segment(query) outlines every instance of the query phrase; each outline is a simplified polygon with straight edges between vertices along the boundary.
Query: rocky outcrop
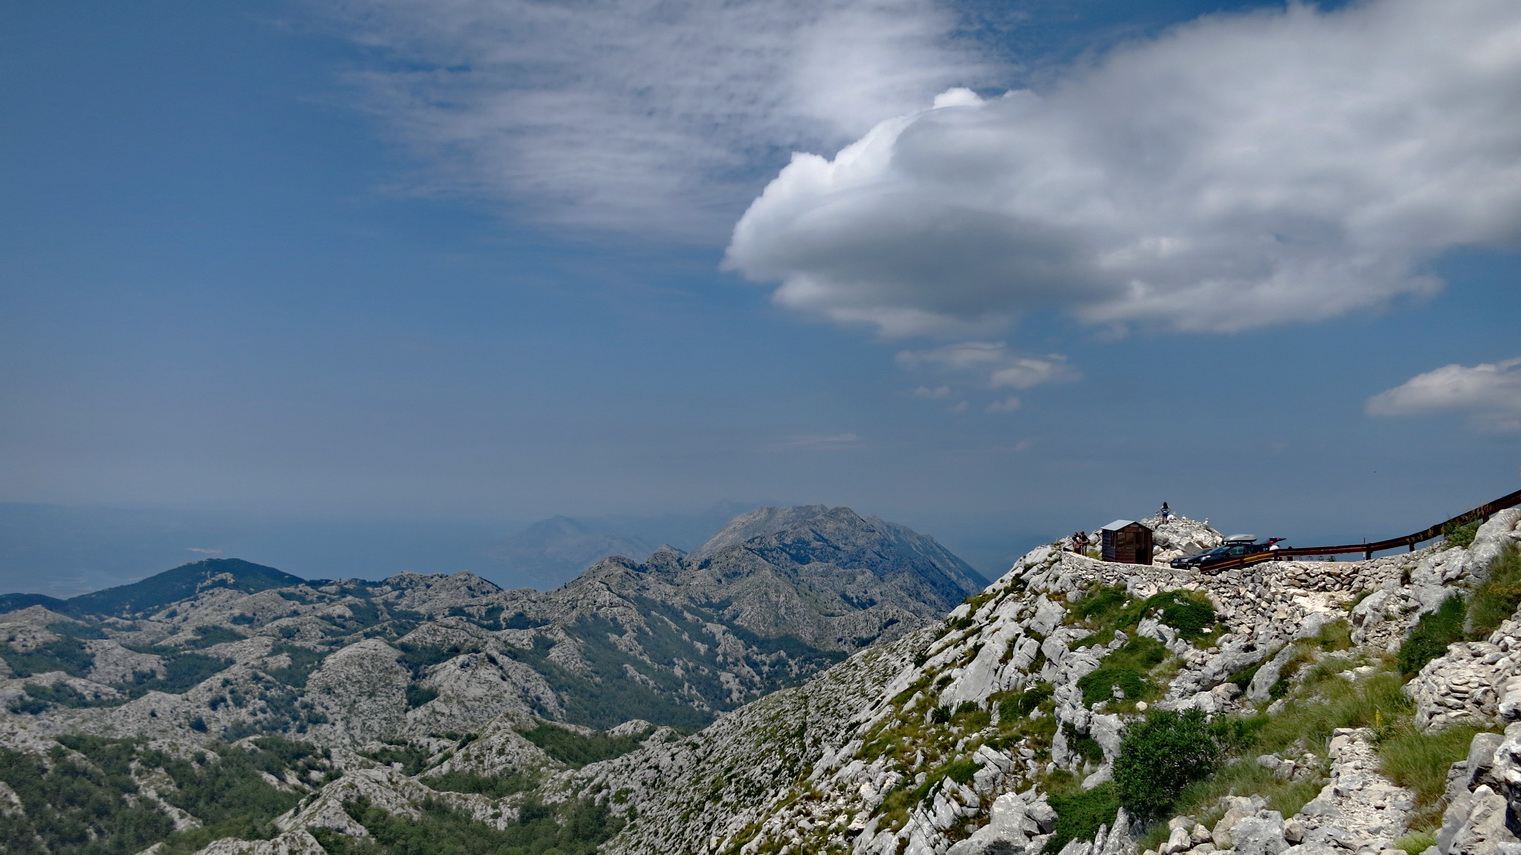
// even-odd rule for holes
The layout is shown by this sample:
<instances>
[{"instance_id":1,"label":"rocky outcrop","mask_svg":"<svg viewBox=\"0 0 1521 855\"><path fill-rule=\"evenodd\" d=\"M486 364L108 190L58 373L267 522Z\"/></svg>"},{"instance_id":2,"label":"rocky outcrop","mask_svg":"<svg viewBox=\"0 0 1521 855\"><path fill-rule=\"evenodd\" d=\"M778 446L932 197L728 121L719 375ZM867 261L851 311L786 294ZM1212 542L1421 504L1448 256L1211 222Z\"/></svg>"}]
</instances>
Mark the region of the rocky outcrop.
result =
<instances>
[{"instance_id":1,"label":"rocky outcrop","mask_svg":"<svg viewBox=\"0 0 1521 855\"><path fill-rule=\"evenodd\" d=\"M1038 783L1061 769L1094 786L1106 780L1126 723L1147 706L1233 714L1291 692L1307 671L1304 662L1339 655L1348 680L1373 679L1377 665L1357 665L1403 638L1429 595L1417 593L1411 580L1446 587L1469 578L1452 570L1480 566L1440 547L1365 562L1280 562L1204 575L1155 566L1110 565L1051 548L1036 549L984 593L955 610L938 631L921 633L873 652L891 673L874 696L848 695L853 719L846 727L824 726L819 756L787 786L788 769L778 771L754 810L735 816L731 801L709 801L681 784L648 791L634 787L641 814L608 848L615 853L655 853L679 840L698 852L1034 852L1051 833L1034 816L1046 807ZM1408 831L1414 796L1391 782L1379 765L1368 729L1338 730L1331 743L1257 761L1283 779L1321 781L1321 793L1290 817L1249 800L1229 807L1214 828L1180 821L1163 851L1320 852L1388 849ZM1168 590L1201 593L1212 603L1222 624L1190 641L1155 615L1094 644L1094 631L1074 614L1075 604L1100 586L1121 587L1134 602ZM1168 650L1170 674L1160 699L1144 705L1123 699L1086 704L1078 683L1134 636L1156 639ZM754 704L693 738L687 748L723 769L744 738L759 731ZM1130 829L1122 818L1096 837L1068 845L1072 852L1127 851ZM1333 623L1361 636L1365 646L1327 655L1320 639ZM1025 692L1045 691L1050 699L1025 713L1027 724L1011 725L1002 718ZM1514 538L1515 526L1502 518L1482 538ZM1460 697L1463 684L1455 678L1431 696ZM617 767L601 773L608 786L627 786ZM831 692L827 676L798 691ZM1506 651L1510 623L1489 642ZM652 808L660 819L645 823L642 812ZM642 762L635 754L619 763Z\"/></svg>"},{"instance_id":2,"label":"rocky outcrop","mask_svg":"<svg viewBox=\"0 0 1521 855\"><path fill-rule=\"evenodd\" d=\"M1140 522L1152 529L1154 546L1153 563L1164 565L1174 558L1195 553L1218 546L1222 543L1222 535L1205 523L1174 514L1166 518L1155 516Z\"/></svg>"}]
</instances>

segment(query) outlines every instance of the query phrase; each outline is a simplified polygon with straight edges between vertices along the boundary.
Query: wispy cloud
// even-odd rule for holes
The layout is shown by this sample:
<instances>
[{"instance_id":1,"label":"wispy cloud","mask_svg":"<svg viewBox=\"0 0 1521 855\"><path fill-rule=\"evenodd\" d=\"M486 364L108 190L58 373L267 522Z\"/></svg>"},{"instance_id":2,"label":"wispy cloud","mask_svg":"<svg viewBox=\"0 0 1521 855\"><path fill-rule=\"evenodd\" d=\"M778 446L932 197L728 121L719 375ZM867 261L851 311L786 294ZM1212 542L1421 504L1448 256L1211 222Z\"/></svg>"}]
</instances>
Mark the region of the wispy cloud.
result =
<instances>
[{"instance_id":1,"label":"wispy cloud","mask_svg":"<svg viewBox=\"0 0 1521 855\"><path fill-rule=\"evenodd\" d=\"M1067 364L1065 357L1052 355L1045 358L1017 358L1009 365L993 372L989 381L993 387L1012 387L1018 389L1027 389L1049 383L1074 381L1081 378L1081 374Z\"/></svg>"},{"instance_id":2,"label":"wispy cloud","mask_svg":"<svg viewBox=\"0 0 1521 855\"><path fill-rule=\"evenodd\" d=\"M969 341L920 350L904 350L896 354L895 360L904 370L950 375L956 385L921 386L914 391L917 397L936 398L949 397L957 391L1013 389L1025 390L1046 384L1076 381L1082 376L1062 355L1028 356L1012 352L1006 343ZM1021 406L1020 398L1006 395L985 405L986 412L1011 412ZM964 400L956 412L964 411L968 405Z\"/></svg>"},{"instance_id":3,"label":"wispy cloud","mask_svg":"<svg viewBox=\"0 0 1521 855\"><path fill-rule=\"evenodd\" d=\"M861 437L854 433L843 433L832 435L809 435L794 437L786 441L770 447L770 450L821 450L842 449L858 447L862 441Z\"/></svg>"},{"instance_id":4,"label":"wispy cloud","mask_svg":"<svg viewBox=\"0 0 1521 855\"><path fill-rule=\"evenodd\" d=\"M1494 363L1484 363L1472 366L1452 364L1416 376L1397 387L1371 397L1366 403L1366 412L1375 416L1409 416L1449 412L1466 414L1477 429L1501 432L1521 431L1521 358Z\"/></svg>"},{"instance_id":5,"label":"wispy cloud","mask_svg":"<svg viewBox=\"0 0 1521 855\"><path fill-rule=\"evenodd\" d=\"M886 120L832 157L797 154L751 206L735 229L725 264L757 281L778 281L778 303L839 322L870 324L886 335L987 335L1025 313L1053 308L1112 331L1139 325L1186 331L1225 331L1334 317L1440 288L1423 263L1457 245L1514 246L1521 236L1521 7L1514 0L1371 0L1328 12L1306 5L1205 18L1076 68L1042 92L1016 91L986 101L960 92L929 109Z\"/></svg>"},{"instance_id":6,"label":"wispy cloud","mask_svg":"<svg viewBox=\"0 0 1521 855\"><path fill-rule=\"evenodd\" d=\"M374 64L355 73L373 108L432 166L423 183L427 188L509 201L533 217L578 226L722 239L747 201L793 149L834 149L886 117L903 113L949 86L987 84L993 74L972 43L950 37L958 18L934 0L738 0L721 4L682 0L593 0L568 4L509 0L440 3L421 0L331 0L326 4L352 38L373 49Z\"/></svg>"},{"instance_id":7,"label":"wispy cloud","mask_svg":"<svg viewBox=\"0 0 1521 855\"><path fill-rule=\"evenodd\" d=\"M940 385L935 387L920 386L915 388L911 393L914 397L929 399L940 399L948 397L952 394L952 389L947 385Z\"/></svg>"}]
</instances>

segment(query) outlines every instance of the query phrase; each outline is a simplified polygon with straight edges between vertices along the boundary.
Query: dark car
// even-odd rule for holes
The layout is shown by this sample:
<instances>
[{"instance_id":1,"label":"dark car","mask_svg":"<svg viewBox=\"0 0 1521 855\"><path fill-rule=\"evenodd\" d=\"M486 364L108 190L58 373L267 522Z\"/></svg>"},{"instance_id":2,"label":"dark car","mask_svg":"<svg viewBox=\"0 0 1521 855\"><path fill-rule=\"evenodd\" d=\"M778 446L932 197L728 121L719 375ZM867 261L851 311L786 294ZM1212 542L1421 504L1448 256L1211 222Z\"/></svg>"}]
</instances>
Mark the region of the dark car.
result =
<instances>
[{"instance_id":1,"label":"dark car","mask_svg":"<svg viewBox=\"0 0 1521 855\"><path fill-rule=\"evenodd\" d=\"M1255 543L1256 537L1249 535L1236 535L1229 538L1220 546L1194 554L1173 559L1169 565L1176 569L1207 569L1215 565L1236 559L1268 552L1276 538L1266 543Z\"/></svg>"}]
</instances>

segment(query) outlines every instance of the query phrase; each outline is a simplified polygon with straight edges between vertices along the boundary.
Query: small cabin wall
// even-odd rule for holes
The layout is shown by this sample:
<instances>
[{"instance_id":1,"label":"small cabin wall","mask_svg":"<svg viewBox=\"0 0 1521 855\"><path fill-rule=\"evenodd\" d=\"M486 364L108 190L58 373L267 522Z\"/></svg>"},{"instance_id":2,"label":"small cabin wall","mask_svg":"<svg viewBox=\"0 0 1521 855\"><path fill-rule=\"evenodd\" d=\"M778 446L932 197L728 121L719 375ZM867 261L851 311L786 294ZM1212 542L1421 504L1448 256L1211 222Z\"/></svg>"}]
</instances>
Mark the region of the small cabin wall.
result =
<instances>
[{"instance_id":1,"label":"small cabin wall","mask_svg":"<svg viewBox=\"0 0 1521 855\"><path fill-rule=\"evenodd\" d=\"M1150 528L1135 522L1114 529L1106 528L1101 531L1102 560L1110 562L1151 565L1153 558L1153 534Z\"/></svg>"}]
</instances>

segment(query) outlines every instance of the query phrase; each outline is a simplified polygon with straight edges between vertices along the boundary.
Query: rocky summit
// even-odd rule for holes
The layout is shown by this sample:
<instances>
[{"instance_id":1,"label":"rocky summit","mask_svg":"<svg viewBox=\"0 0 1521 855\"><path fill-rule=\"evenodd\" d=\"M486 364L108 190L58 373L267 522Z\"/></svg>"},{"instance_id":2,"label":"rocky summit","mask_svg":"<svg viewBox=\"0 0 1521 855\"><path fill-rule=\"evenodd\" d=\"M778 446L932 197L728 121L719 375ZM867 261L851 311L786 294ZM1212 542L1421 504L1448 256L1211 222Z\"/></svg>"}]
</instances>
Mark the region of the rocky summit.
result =
<instances>
[{"instance_id":1,"label":"rocky summit","mask_svg":"<svg viewBox=\"0 0 1521 855\"><path fill-rule=\"evenodd\" d=\"M660 549L644 563L612 558L556 592L496 592L464 576L391 579L359 598L351 582L316 586L289 600L282 591L211 590L153 616L76 620L34 605L4 616L6 679L0 826L9 851L107 851L309 853L420 851L1008 855L1507 853L1521 851L1521 510L1502 511L1423 550L1356 562L1275 561L1211 573L1102 562L1052 543L1026 554L1002 577L929 623L913 619L946 578L909 569L942 551L907 531L838 508L749 514L691 556ZM638 684L686 701L722 710L695 682L710 662L730 665L717 684L746 702L694 733L629 714L605 729L577 725L576 687ZM762 695L767 662L804 662L812 650L850 654L832 667ZM1166 550L1205 546L1219 534L1200 523L1162 532ZM62 810L40 793L58 792L66 780L107 824ZM281 729L251 725L300 681ZM201 658L230 663L196 681ZM917 607L885 600L915 590ZM156 688L131 690L132 674Z\"/></svg>"}]
</instances>

